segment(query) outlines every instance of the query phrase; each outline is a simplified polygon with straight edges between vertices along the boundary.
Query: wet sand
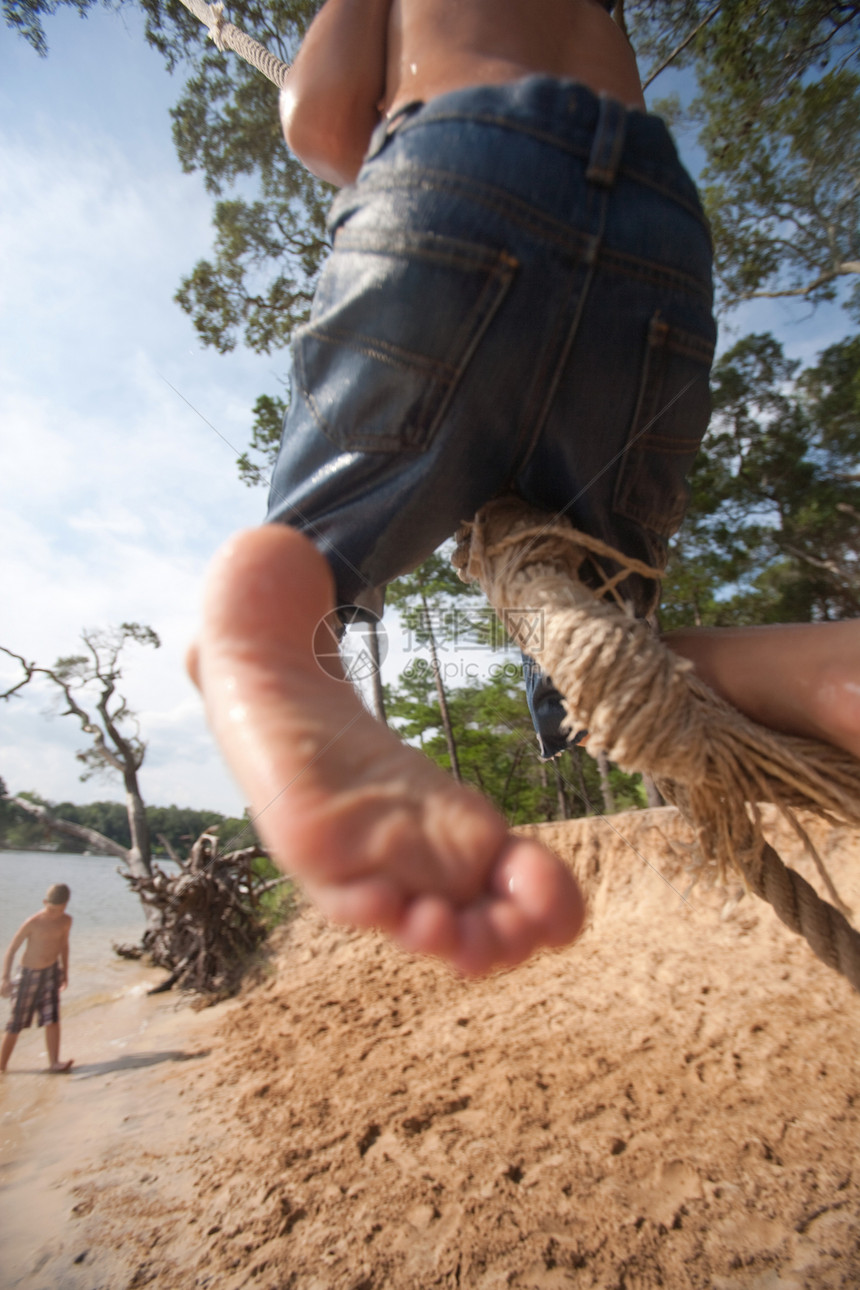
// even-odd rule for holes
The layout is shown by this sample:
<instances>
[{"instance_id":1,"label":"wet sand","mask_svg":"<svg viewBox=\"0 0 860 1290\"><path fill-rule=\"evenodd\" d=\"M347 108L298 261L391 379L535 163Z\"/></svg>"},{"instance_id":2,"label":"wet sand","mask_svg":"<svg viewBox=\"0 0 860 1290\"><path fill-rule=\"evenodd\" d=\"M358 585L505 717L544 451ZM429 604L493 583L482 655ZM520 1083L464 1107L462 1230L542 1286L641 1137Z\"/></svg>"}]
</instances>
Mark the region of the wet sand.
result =
<instances>
[{"instance_id":1,"label":"wet sand","mask_svg":"<svg viewBox=\"0 0 860 1290\"><path fill-rule=\"evenodd\" d=\"M590 896L591 922L580 944L483 983L463 984L433 963L409 961L376 937L328 928L308 909L281 935L268 977L228 1004L197 1014L157 999L146 1029L117 1057L82 1054L93 1069L62 1085L11 1173L4 1171L0 1204L17 1229L13 1285L35 1290L192 1289L411 1290L424 1287L525 1288L824 1290L860 1286L860 998L751 897L726 907L725 894L684 891L684 830L668 810L540 829L579 873ZM845 899L860 910L859 836L816 828L815 836Z\"/></svg>"},{"instance_id":2,"label":"wet sand","mask_svg":"<svg viewBox=\"0 0 860 1290\"><path fill-rule=\"evenodd\" d=\"M182 1075L172 1081L169 1074L187 1062L202 1059L215 1016L195 1012L172 996L147 996L146 989L164 978L163 971L127 964L123 992L76 1007L62 1014L62 1057L74 1056L74 1065L68 1075L47 1076L43 1032L35 1027L21 1034L6 1075L0 1083L0 1288L39 1286L55 1290L64 1283L62 1269L81 1255L76 1224L84 1210L77 1204L75 1187L82 1172L94 1169L103 1179L112 1158L135 1171L147 1141L161 1140L170 1150L181 1132L183 1118ZM112 1284L83 1277L81 1285Z\"/></svg>"}]
</instances>

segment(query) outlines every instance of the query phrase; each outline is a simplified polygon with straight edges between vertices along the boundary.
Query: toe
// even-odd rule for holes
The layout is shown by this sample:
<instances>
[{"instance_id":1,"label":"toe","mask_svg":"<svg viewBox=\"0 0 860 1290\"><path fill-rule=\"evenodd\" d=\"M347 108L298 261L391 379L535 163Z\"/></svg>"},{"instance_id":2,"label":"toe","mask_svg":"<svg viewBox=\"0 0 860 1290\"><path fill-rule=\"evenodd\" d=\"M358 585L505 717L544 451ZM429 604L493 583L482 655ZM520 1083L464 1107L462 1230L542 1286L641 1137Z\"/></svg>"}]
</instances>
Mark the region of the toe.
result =
<instances>
[{"instance_id":1,"label":"toe","mask_svg":"<svg viewBox=\"0 0 860 1290\"><path fill-rule=\"evenodd\" d=\"M510 899L537 931L540 945L558 946L570 943L580 934L585 918L585 902L579 885L571 872L557 856L538 844L524 839L513 839L497 862L492 877L494 892Z\"/></svg>"}]
</instances>

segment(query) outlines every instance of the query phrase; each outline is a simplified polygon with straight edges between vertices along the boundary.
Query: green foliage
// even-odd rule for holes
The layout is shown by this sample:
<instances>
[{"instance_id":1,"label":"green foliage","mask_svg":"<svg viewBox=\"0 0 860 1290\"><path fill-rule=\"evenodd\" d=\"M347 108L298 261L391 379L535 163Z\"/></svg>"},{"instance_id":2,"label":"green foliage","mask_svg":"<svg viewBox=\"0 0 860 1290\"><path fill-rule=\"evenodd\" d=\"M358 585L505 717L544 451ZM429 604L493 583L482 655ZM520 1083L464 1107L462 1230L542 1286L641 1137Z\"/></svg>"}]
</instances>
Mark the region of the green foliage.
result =
<instances>
[{"instance_id":1,"label":"green foliage","mask_svg":"<svg viewBox=\"0 0 860 1290\"><path fill-rule=\"evenodd\" d=\"M521 667L515 654L500 655L487 681L448 689L448 705L463 779L486 795L511 824L577 817L603 810L597 763L582 749L571 750L555 762L541 763L538 758L536 738L524 696ZM430 666L418 657L401 675L396 687L386 687L386 706L391 724L405 740L416 745L442 769L452 769ZM631 809L646 805L640 778L612 768L611 777L618 809Z\"/></svg>"},{"instance_id":2,"label":"green foliage","mask_svg":"<svg viewBox=\"0 0 860 1290\"><path fill-rule=\"evenodd\" d=\"M698 33L672 61L674 67L712 65L715 70L721 61L725 69L726 95L741 93L770 106L781 99L799 81L857 58L857 22L860 17L858 0L767 0L724 0L716 5L713 0L625 0L625 11L633 43L646 73L658 69L698 27Z\"/></svg>"},{"instance_id":3,"label":"green foliage","mask_svg":"<svg viewBox=\"0 0 860 1290\"><path fill-rule=\"evenodd\" d=\"M843 453L848 464L860 457L860 335L856 335L831 346L822 353L816 365L805 370L800 377L799 388L811 416L818 428L824 447Z\"/></svg>"},{"instance_id":4,"label":"green foliage","mask_svg":"<svg viewBox=\"0 0 860 1290\"><path fill-rule=\"evenodd\" d=\"M217 825L219 844L223 850L235 850L255 844L256 836L247 819L228 818L217 812L171 805L167 807L146 807L146 816L154 841L153 853L163 859L169 854L158 838L165 837L176 852L184 856L202 832ZM127 849L131 845L126 804L114 801L100 801L83 804L68 802L50 803L30 792L18 794L50 807L52 814L69 821L96 830ZM42 825L13 804L0 798L0 848L13 849L56 847L58 839L45 831ZM64 851L81 854L88 848L86 843L64 836L60 844ZM266 876L273 877L277 874L273 866Z\"/></svg>"},{"instance_id":5,"label":"green foliage","mask_svg":"<svg viewBox=\"0 0 860 1290\"><path fill-rule=\"evenodd\" d=\"M860 338L854 336L827 349L816 364L799 375L797 363L785 359L781 345L770 335L751 335L738 342L714 367L714 417L692 477L693 503L672 554L664 592L663 627L846 618L860 615L860 582L856 554L860 540Z\"/></svg>"},{"instance_id":6,"label":"green foliage","mask_svg":"<svg viewBox=\"0 0 860 1290\"><path fill-rule=\"evenodd\" d=\"M0 778L0 849L17 850L45 849L53 844L41 823L14 803L6 799L7 788L4 781ZM41 805L47 804L33 791L26 791L16 795L36 802Z\"/></svg>"},{"instance_id":7,"label":"green foliage","mask_svg":"<svg viewBox=\"0 0 860 1290\"><path fill-rule=\"evenodd\" d=\"M397 610L414 646L427 645L431 639L448 644L455 649L464 644L472 644L490 634L489 612L477 584L461 582L450 561L451 543L433 554L412 572L394 580L386 590L386 604Z\"/></svg>"},{"instance_id":8,"label":"green foliage","mask_svg":"<svg viewBox=\"0 0 860 1290\"><path fill-rule=\"evenodd\" d=\"M286 400L264 394L258 397L254 406L254 418L249 451L243 452L237 462L240 478L249 486L268 485L275 462L280 441L283 421L288 405ZM255 462L248 453L257 454L260 460Z\"/></svg>"},{"instance_id":9,"label":"green foliage","mask_svg":"<svg viewBox=\"0 0 860 1290\"><path fill-rule=\"evenodd\" d=\"M705 154L705 199L712 222L721 302L727 305L752 294L794 294L814 303L841 296L860 271L860 1L848 0L626 0L625 15L643 69L657 68L668 58L695 73L694 100L663 105L680 127L694 126ZM693 474L693 506L673 549L665 584L664 627L840 617L860 613L856 554L860 529L860 337L833 346L802 374L770 336L743 339L716 365L714 422ZM232 55L220 54L179 0L142 0L148 41L188 77L173 114L174 140L183 168L200 172L214 200L212 252L189 271L176 294L204 342L223 353L241 342L264 354L280 351L304 319L327 244L323 214L331 192L303 169L282 144L275 93L259 74ZM453 746L462 751L463 777L484 788L512 818L545 818L559 808L555 772L517 750L532 739L523 702L501 677L491 683L482 702L475 686L450 691L452 736L446 740L432 676L417 670L388 695L400 731L446 766ZM495 630L438 556L393 586L389 596L418 644L438 643L444 665L452 615L464 649ZM319 3L315 0L240 1L230 6L231 19L289 62ZM251 445L239 460L240 475L249 483L263 483L273 461L289 397L264 394L257 400ZM86 14L91 0L3 0L5 20L44 54L43 19L65 2ZM597 804L601 796L593 761L585 753L563 758L563 777ZM611 772L618 803L639 799L642 790Z\"/></svg>"},{"instance_id":10,"label":"green foliage","mask_svg":"<svg viewBox=\"0 0 860 1290\"><path fill-rule=\"evenodd\" d=\"M253 860L252 869L265 883L272 883L271 887L260 895L259 910L267 932L290 919L297 910L298 889L292 879L286 879L266 855Z\"/></svg>"},{"instance_id":11,"label":"green foliage","mask_svg":"<svg viewBox=\"0 0 860 1290\"><path fill-rule=\"evenodd\" d=\"M520 669L512 663L509 671L503 667L485 683L464 686L448 691L448 703L457 744L462 777L492 799L510 822L525 822L552 816L555 789L544 768L537 770L535 739L521 687ZM452 768L429 667L418 658L401 677L398 688L386 692L386 706L390 723L406 740L418 743L424 753L446 771Z\"/></svg>"},{"instance_id":12,"label":"green foliage","mask_svg":"<svg viewBox=\"0 0 860 1290\"><path fill-rule=\"evenodd\" d=\"M190 316L203 342L225 353L240 340L254 351L266 353L285 347L294 328L306 320L320 263L326 249L325 214L332 191L309 173L285 148L279 122L276 92L257 71L236 57L219 53L198 23L196 40L186 40L186 20L170 6L149 8L149 36L171 64L184 59L191 73L172 115L174 140L181 165L188 171L198 171L217 200L214 209L214 256L200 261L182 283L176 298ZM318 5L300 0L283 0L263 6L241 2L230 6L231 20L289 63Z\"/></svg>"},{"instance_id":13,"label":"green foliage","mask_svg":"<svg viewBox=\"0 0 860 1290\"><path fill-rule=\"evenodd\" d=\"M756 295L799 295L813 302L836 299L840 281L860 274L860 87L859 76L845 70L831 72L812 85L796 85L780 104L765 111L754 110L740 123L735 113L711 111L701 135L710 159L704 173L704 203L711 222L716 252L715 266L727 304Z\"/></svg>"},{"instance_id":14,"label":"green foliage","mask_svg":"<svg viewBox=\"0 0 860 1290\"><path fill-rule=\"evenodd\" d=\"M224 842L241 833L244 823L240 821L226 821L224 816L217 812L187 808L180 808L175 805L164 807L147 807L146 814L153 841L153 853L168 854L162 839L166 839L174 851L184 856L201 833L217 825L219 842ZM254 840L253 833L248 833L246 838L226 849L233 849L252 844Z\"/></svg>"},{"instance_id":15,"label":"green foliage","mask_svg":"<svg viewBox=\"0 0 860 1290\"><path fill-rule=\"evenodd\" d=\"M74 8L83 18L93 6L93 0L3 0L2 11L5 24L20 34L42 58L47 55L48 47L42 22L43 17L53 15L59 8L68 6ZM106 7L113 7L108 0L102 0Z\"/></svg>"},{"instance_id":16,"label":"green foliage","mask_svg":"<svg viewBox=\"0 0 860 1290\"><path fill-rule=\"evenodd\" d=\"M50 806L51 812L58 817L83 826L94 829L128 849L131 844L127 810L125 804L113 801L100 801L79 806L70 802L61 802ZM81 853L87 850L87 844L74 838L63 836L60 840L61 849L74 853Z\"/></svg>"},{"instance_id":17,"label":"green foliage","mask_svg":"<svg viewBox=\"0 0 860 1290\"><path fill-rule=\"evenodd\" d=\"M717 7L705 0L630 0L627 6L633 41L646 66L658 67L704 19L710 18L672 64L694 67L699 91L684 111L676 98L669 108L674 124L695 124L705 153L704 196L714 235L717 273L724 305L755 295L799 295L812 302L835 298L841 280L855 280L860 268L860 116L860 4L818 0L723 0Z\"/></svg>"}]
</instances>

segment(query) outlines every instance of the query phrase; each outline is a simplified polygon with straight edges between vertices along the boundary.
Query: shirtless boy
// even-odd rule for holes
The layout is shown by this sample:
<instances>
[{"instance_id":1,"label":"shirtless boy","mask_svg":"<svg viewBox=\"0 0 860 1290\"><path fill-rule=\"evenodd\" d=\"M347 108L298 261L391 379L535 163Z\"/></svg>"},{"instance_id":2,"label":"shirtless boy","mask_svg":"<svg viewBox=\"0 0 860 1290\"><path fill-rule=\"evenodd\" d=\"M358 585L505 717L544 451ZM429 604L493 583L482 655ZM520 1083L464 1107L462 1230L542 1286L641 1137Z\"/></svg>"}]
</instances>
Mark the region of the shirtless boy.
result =
<instances>
[{"instance_id":1,"label":"shirtless boy","mask_svg":"<svg viewBox=\"0 0 860 1290\"><path fill-rule=\"evenodd\" d=\"M43 909L26 920L18 930L4 958L0 986L0 996L13 998L12 1011L0 1049L0 1072L5 1072L20 1031L30 1025L38 1009L39 1024L44 1026L50 1073L66 1073L73 1064L72 1060L60 1061L59 991L68 985L70 916L64 912L71 894L66 884L53 884L43 900ZM14 985L11 980L12 966L17 950L24 945L20 975Z\"/></svg>"},{"instance_id":2,"label":"shirtless boy","mask_svg":"<svg viewBox=\"0 0 860 1290\"><path fill-rule=\"evenodd\" d=\"M454 782L368 715L350 687L316 666L312 645L315 626L338 605L380 611L385 583L418 564L491 498L510 491L652 565L660 565L687 504L686 476L708 420L707 380L716 333L711 315L710 240L696 192L661 121L645 114L633 52L601 0L327 0L308 32L280 100L286 142L312 171L342 188L329 216L334 249L319 284L310 323L295 335L292 400L275 472L266 527L238 535L218 554L209 577L202 632L188 665L205 698L209 720L271 852L331 919L383 930L405 949L437 955L465 974L480 974L576 938L585 916L581 892L561 862L537 843L513 836L486 800ZM855 624L675 636L670 642L729 702L779 729L826 738L860 755L860 638ZM650 588L625 582L635 612L653 608Z\"/></svg>"}]
</instances>

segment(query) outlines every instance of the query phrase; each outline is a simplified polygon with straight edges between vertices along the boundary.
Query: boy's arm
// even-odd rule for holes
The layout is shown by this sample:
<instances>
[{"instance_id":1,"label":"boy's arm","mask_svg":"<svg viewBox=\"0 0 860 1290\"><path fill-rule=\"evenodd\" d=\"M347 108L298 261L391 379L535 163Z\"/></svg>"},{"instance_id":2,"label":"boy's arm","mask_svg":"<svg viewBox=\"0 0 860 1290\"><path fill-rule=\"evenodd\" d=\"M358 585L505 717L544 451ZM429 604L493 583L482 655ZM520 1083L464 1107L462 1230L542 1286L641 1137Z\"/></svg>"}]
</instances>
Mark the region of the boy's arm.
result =
<instances>
[{"instance_id":1,"label":"boy's arm","mask_svg":"<svg viewBox=\"0 0 860 1290\"><path fill-rule=\"evenodd\" d=\"M387 27L392 0L327 0L310 26L281 93L280 106L283 129L289 147L314 174L340 187L352 182L357 174L373 131L379 119L379 104L385 93Z\"/></svg>"},{"instance_id":2,"label":"boy's arm","mask_svg":"<svg viewBox=\"0 0 860 1290\"><path fill-rule=\"evenodd\" d=\"M12 967L15 955L20 947L27 939L29 935L31 919L27 919L21 926L16 933L4 957L2 969L2 980L0 980L0 996L7 997L11 995L11 977Z\"/></svg>"},{"instance_id":3,"label":"boy's arm","mask_svg":"<svg viewBox=\"0 0 860 1290\"><path fill-rule=\"evenodd\" d=\"M69 967L69 936L72 920L69 915L65 933L64 940L60 951L61 971L61 987L68 985Z\"/></svg>"}]
</instances>

